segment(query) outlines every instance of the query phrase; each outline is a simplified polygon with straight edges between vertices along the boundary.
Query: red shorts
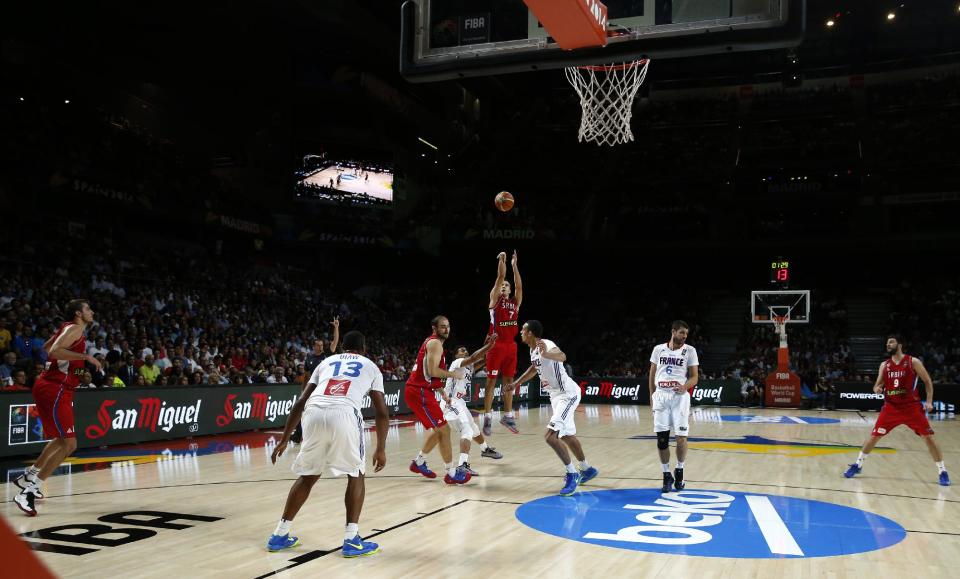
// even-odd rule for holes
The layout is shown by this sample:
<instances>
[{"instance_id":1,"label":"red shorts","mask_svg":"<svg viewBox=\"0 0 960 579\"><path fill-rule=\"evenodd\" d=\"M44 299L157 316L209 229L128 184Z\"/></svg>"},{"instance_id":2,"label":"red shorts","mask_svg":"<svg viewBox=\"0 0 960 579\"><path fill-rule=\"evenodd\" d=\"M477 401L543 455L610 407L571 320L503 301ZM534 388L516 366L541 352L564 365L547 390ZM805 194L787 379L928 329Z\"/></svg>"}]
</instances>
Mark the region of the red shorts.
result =
<instances>
[{"instance_id":1,"label":"red shorts","mask_svg":"<svg viewBox=\"0 0 960 579\"><path fill-rule=\"evenodd\" d=\"M505 342L498 342L486 353L486 370L489 377L494 378L500 377L511 378L516 377L517 363L517 345L515 341Z\"/></svg>"},{"instance_id":2,"label":"red shorts","mask_svg":"<svg viewBox=\"0 0 960 579\"><path fill-rule=\"evenodd\" d=\"M447 422L443 416L443 413L437 400L433 390L412 386L405 386L404 398L408 406L413 412L420 423L428 430L444 426Z\"/></svg>"},{"instance_id":3,"label":"red shorts","mask_svg":"<svg viewBox=\"0 0 960 579\"><path fill-rule=\"evenodd\" d=\"M57 384L38 377L32 390L45 438L49 439L60 438L75 438L75 430L73 406L73 399L74 391Z\"/></svg>"},{"instance_id":4,"label":"red shorts","mask_svg":"<svg viewBox=\"0 0 960 579\"><path fill-rule=\"evenodd\" d=\"M872 432L872 436L882 436L890 432L899 425L905 425L912 429L919 436L935 434L929 423L921 402L904 405L884 404Z\"/></svg>"}]
</instances>

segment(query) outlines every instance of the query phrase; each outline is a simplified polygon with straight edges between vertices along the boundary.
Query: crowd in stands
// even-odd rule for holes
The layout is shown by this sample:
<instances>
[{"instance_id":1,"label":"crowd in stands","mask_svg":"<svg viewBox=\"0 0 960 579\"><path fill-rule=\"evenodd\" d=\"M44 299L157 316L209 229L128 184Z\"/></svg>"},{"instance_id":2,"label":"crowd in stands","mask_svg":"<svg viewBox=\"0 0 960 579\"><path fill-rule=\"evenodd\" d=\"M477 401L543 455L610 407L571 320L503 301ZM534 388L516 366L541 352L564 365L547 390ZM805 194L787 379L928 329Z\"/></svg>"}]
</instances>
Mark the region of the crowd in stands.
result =
<instances>
[{"instance_id":1,"label":"crowd in stands","mask_svg":"<svg viewBox=\"0 0 960 579\"><path fill-rule=\"evenodd\" d=\"M956 383L960 378L960 284L957 280L945 279L922 284L912 284L905 282L894 291L890 326L903 336L906 352L921 359L935 383Z\"/></svg>"}]
</instances>

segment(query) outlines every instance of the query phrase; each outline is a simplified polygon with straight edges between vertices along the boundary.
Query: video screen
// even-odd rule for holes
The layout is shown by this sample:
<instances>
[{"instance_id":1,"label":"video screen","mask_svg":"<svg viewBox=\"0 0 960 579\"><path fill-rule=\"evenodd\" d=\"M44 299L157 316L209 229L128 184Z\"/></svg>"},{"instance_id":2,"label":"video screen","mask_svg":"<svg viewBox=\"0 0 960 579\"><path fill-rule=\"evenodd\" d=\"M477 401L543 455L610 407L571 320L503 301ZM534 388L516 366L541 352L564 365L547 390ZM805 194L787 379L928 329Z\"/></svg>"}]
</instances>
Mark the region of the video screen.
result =
<instances>
[{"instance_id":1,"label":"video screen","mask_svg":"<svg viewBox=\"0 0 960 579\"><path fill-rule=\"evenodd\" d=\"M358 159L333 158L325 153L319 155L311 154L305 155L302 160L302 166L297 170L296 196L301 199L322 201L347 205L383 207L391 206L394 199L394 174L391 166L380 162Z\"/></svg>"}]
</instances>

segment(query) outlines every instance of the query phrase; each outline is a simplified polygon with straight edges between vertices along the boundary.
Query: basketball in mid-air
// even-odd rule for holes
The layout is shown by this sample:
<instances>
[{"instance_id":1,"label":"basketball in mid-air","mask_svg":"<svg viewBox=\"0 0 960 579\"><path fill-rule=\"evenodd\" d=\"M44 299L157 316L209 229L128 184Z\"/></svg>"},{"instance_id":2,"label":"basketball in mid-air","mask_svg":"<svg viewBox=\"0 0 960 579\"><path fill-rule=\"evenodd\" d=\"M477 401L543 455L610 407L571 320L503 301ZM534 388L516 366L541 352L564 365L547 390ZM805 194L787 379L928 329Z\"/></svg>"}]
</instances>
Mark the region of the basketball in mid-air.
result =
<instances>
[{"instance_id":1,"label":"basketball in mid-air","mask_svg":"<svg viewBox=\"0 0 960 579\"><path fill-rule=\"evenodd\" d=\"M495 198L495 204L498 209L503 212L508 212L513 208L515 201L511 193L502 190Z\"/></svg>"}]
</instances>

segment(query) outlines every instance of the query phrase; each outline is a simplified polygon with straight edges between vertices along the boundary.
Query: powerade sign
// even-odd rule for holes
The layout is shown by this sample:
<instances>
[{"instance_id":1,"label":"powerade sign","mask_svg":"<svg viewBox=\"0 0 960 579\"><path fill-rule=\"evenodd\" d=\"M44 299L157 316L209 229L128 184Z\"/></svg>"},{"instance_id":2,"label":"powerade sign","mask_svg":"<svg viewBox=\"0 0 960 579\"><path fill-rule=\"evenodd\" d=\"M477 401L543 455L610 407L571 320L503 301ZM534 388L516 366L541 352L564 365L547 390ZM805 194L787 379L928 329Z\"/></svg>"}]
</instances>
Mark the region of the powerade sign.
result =
<instances>
[{"instance_id":1,"label":"powerade sign","mask_svg":"<svg viewBox=\"0 0 960 579\"><path fill-rule=\"evenodd\" d=\"M860 382L839 382L835 384L836 390L836 408L865 411L869 410L878 411L882 408L884 396L873 392L873 384ZM934 411L947 414L954 413L956 408L960 403L960 385L954 384L936 384L934 391ZM919 384L921 399L925 400L925 390L922 384Z\"/></svg>"},{"instance_id":2,"label":"powerade sign","mask_svg":"<svg viewBox=\"0 0 960 579\"><path fill-rule=\"evenodd\" d=\"M729 491L689 490L662 495L658 489L621 489L580 493L570 497L550 496L521 505L516 512L517 519L533 529L562 538L604 547L688 556L753 559L764 558L804 558L849 555L882 549L895 545L906 537L906 530L893 520L862 510L819 501L773 495Z\"/></svg>"}]
</instances>

